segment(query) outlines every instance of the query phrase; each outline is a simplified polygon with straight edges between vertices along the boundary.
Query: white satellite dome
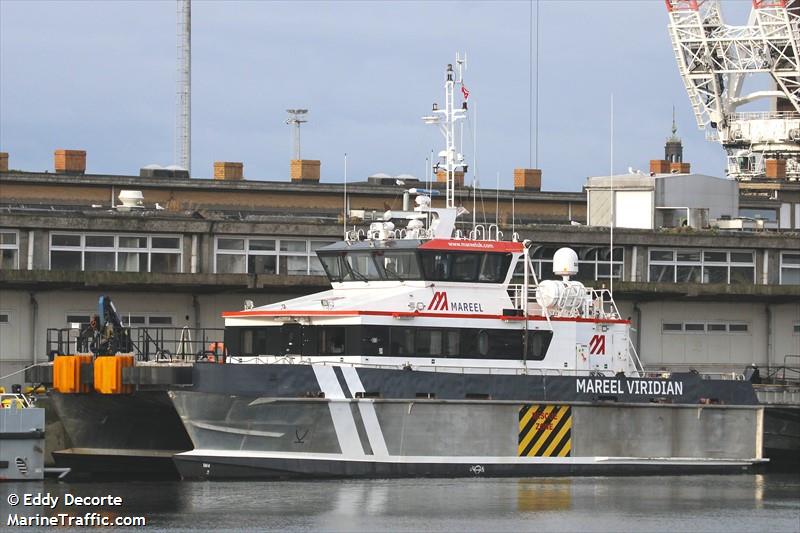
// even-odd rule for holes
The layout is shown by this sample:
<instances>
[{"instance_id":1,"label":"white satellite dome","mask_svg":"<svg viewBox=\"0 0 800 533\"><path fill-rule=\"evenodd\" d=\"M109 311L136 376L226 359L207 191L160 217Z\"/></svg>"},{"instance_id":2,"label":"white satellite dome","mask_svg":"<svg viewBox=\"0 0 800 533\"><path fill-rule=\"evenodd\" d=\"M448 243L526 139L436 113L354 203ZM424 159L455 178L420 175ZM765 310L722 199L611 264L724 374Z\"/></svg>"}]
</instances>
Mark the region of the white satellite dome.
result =
<instances>
[{"instance_id":1,"label":"white satellite dome","mask_svg":"<svg viewBox=\"0 0 800 533\"><path fill-rule=\"evenodd\" d=\"M557 250L553 257L553 273L558 276L561 276L565 278L576 275L579 271L578 264L578 256L576 252L570 248L566 247Z\"/></svg>"}]
</instances>

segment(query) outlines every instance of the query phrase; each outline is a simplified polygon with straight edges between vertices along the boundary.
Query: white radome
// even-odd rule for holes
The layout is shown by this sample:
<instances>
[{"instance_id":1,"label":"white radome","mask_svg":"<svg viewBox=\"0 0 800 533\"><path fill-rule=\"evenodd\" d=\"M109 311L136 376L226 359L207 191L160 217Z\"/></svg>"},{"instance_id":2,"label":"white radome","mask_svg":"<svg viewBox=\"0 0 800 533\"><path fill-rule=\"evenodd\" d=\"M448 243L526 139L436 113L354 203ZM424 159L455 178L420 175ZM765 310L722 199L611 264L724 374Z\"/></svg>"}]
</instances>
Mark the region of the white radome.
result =
<instances>
[{"instance_id":1,"label":"white radome","mask_svg":"<svg viewBox=\"0 0 800 533\"><path fill-rule=\"evenodd\" d=\"M568 277L576 275L579 271L578 264L578 256L575 251L570 248L565 247L557 250L553 257L553 272L555 275L565 277L565 282Z\"/></svg>"}]
</instances>

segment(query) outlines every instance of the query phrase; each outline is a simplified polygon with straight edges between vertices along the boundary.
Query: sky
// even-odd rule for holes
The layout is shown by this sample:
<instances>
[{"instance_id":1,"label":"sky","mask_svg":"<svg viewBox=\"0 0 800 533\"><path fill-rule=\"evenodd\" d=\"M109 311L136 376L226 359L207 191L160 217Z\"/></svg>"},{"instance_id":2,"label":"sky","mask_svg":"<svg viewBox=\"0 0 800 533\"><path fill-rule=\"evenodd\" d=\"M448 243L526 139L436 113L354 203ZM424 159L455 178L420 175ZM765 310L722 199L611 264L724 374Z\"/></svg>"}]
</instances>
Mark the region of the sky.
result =
<instances>
[{"instance_id":1,"label":"sky","mask_svg":"<svg viewBox=\"0 0 800 533\"><path fill-rule=\"evenodd\" d=\"M444 70L458 52L467 53L465 81L473 114L465 127L464 154L481 187L512 188L514 167L541 167L544 191L579 191L587 176L607 175L612 167L611 103L613 94L613 171L648 170L650 159L661 159L674 105L679 134L684 141L684 160L692 163L692 171L722 176L725 160L722 146L709 142L697 127L673 57L663 0L543 0L538 3L538 39L536 1L304 2L206 0L192 3L192 176L212 177L214 161L242 161L246 179L287 181L292 150L290 129L285 123L287 108L309 108L309 123L302 126L302 158L322 160L322 182L342 182L347 154L347 181L362 181L374 173L426 175L426 157L444 145L439 131L421 121L433 102L443 103ZM176 100L176 4L174 0L109 1L105 2L0 0L0 150L10 152L10 168L34 171L52 170L53 149L86 149L88 173L136 174L142 165L174 163ZM722 2L728 21L744 23L751 1Z\"/></svg>"}]
</instances>

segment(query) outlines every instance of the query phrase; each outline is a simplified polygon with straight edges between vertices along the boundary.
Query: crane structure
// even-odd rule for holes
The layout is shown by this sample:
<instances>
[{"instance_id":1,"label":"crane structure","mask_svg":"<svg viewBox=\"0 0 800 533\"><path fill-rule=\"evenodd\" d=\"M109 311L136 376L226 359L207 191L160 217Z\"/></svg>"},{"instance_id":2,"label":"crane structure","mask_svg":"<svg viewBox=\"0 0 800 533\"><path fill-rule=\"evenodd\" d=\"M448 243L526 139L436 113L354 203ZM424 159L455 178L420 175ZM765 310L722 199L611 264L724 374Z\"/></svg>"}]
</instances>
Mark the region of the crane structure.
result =
<instances>
[{"instance_id":1,"label":"crane structure","mask_svg":"<svg viewBox=\"0 0 800 533\"><path fill-rule=\"evenodd\" d=\"M732 179L749 180L769 177L792 180L800 180L800 38L800 0L752 0L752 8L747 24L742 26L724 24L719 0L665 0L669 18L669 30L679 71L690 100L698 127L706 132L707 139L721 143L727 153L727 174ZM766 101L770 102L769 110L750 111L741 109L748 104ZM761 85L750 92L745 91L745 82L751 87L758 82L749 79L761 77Z\"/></svg>"}]
</instances>

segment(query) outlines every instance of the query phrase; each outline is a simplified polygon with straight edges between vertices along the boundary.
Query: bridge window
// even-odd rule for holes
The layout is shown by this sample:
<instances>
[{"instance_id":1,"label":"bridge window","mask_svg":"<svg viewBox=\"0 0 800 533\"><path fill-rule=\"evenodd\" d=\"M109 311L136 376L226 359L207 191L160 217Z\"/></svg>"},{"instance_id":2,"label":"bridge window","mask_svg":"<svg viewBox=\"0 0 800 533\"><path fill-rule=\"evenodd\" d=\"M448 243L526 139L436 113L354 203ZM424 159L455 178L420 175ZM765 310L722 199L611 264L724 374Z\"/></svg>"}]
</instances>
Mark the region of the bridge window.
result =
<instances>
[{"instance_id":1,"label":"bridge window","mask_svg":"<svg viewBox=\"0 0 800 533\"><path fill-rule=\"evenodd\" d=\"M318 254L326 273L332 282L398 280L406 281L423 279L435 281L501 283L505 280L512 258L511 253L475 253L432 251L408 251L384 250L362 251L325 252Z\"/></svg>"},{"instance_id":2,"label":"bridge window","mask_svg":"<svg viewBox=\"0 0 800 533\"><path fill-rule=\"evenodd\" d=\"M508 271L512 257L510 253L499 254L495 253L476 253L429 251L420 251L425 280L440 281L502 283Z\"/></svg>"}]
</instances>

